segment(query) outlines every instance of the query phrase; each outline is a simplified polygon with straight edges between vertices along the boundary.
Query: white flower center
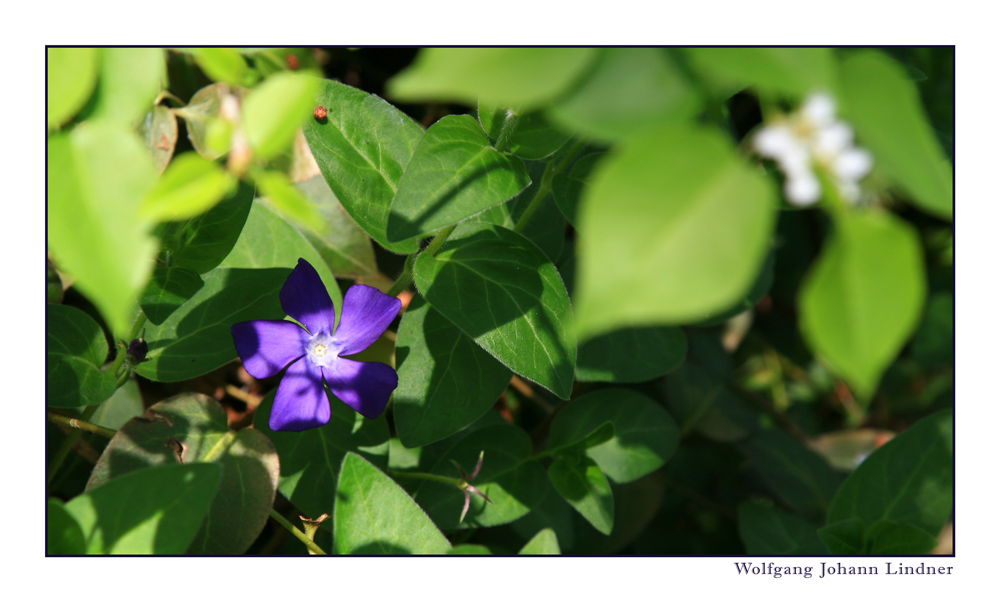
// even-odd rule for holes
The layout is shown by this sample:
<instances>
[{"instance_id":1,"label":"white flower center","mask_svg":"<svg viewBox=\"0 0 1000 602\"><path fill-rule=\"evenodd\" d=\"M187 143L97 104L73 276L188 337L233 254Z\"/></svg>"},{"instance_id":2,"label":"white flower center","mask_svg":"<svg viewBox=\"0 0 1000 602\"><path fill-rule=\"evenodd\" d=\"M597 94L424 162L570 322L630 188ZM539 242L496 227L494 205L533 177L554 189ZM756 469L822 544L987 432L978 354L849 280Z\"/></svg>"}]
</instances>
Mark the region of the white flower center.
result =
<instances>
[{"instance_id":1,"label":"white flower center","mask_svg":"<svg viewBox=\"0 0 1000 602\"><path fill-rule=\"evenodd\" d=\"M321 333L312 337L306 342L304 350L306 355L313 364L323 366L328 366L336 357L338 351L333 344L333 336Z\"/></svg>"}]
</instances>

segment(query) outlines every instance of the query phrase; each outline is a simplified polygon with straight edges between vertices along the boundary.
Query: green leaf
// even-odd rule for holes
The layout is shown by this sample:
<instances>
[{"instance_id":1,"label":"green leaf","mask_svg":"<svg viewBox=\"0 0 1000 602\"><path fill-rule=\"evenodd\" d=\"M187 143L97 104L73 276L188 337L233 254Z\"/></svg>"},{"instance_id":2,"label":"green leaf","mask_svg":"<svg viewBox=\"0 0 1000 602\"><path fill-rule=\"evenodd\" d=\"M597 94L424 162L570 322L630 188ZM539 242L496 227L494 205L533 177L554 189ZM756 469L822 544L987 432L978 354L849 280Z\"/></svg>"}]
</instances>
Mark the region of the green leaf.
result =
<instances>
[{"instance_id":1,"label":"green leaf","mask_svg":"<svg viewBox=\"0 0 1000 602\"><path fill-rule=\"evenodd\" d=\"M276 171L265 171L257 174L254 179L259 187L261 196L266 197L267 201L285 217L294 223L317 233L323 233L326 227L323 217L319 212L306 198L300 189L293 185L286 174Z\"/></svg>"},{"instance_id":2,"label":"green leaf","mask_svg":"<svg viewBox=\"0 0 1000 602\"><path fill-rule=\"evenodd\" d=\"M505 423L474 430L470 428L454 436L423 448L417 470L456 479L460 476L452 461L458 462L469 475L473 472L481 452L484 459L479 474L469 482L491 500L491 504L472 493L469 511L463 522L459 523L464 500L463 492L452 485L434 481L406 478L400 474L400 482L412 492L414 498L438 526L445 530L461 528L489 527L507 523L522 517L542 501L546 490L544 468L533 458L530 437L521 429Z\"/></svg>"},{"instance_id":3,"label":"green leaf","mask_svg":"<svg viewBox=\"0 0 1000 602\"><path fill-rule=\"evenodd\" d=\"M836 493L827 518L828 525L847 519L859 518L870 527L882 520L912 525L930 533L938 533L952 511L953 501L953 417L950 411L943 411L923 419L873 452L847 479Z\"/></svg>"},{"instance_id":4,"label":"green leaf","mask_svg":"<svg viewBox=\"0 0 1000 602\"><path fill-rule=\"evenodd\" d=\"M412 65L387 83L388 96L402 101L453 100L475 106L480 99L491 104L528 110L550 102L567 89L596 59L598 52L595 48L424 48Z\"/></svg>"},{"instance_id":5,"label":"green leaf","mask_svg":"<svg viewBox=\"0 0 1000 602\"><path fill-rule=\"evenodd\" d=\"M239 238L232 250L222 263L220 267L245 268L294 268L299 258L304 258L315 268L323 281L338 313L341 306L342 296L334 275L329 269L320 254L309 242L305 235L295 228L269 206L258 199L254 201Z\"/></svg>"},{"instance_id":6,"label":"green leaf","mask_svg":"<svg viewBox=\"0 0 1000 602\"><path fill-rule=\"evenodd\" d=\"M558 456L548 469L550 481L561 496L572 506L596 529L604 535L610 535L614 522L614 500L607 480L598 465L588 456L580 454L568 454Z\"/></svg>"},{"instance_id":7,"label":"green leaf","mask_svg":"<svg viewBox=\"0 0 1000 602\"><path fill-rule=\"evenodd\" d=\"M559 555L561 552L555 532L551 529L543 529L526 544L521 549L518 553L520 555Z\"/></svg>"},{"instance_id":8,"label":"green leaf","mask_svg":"<svg viewBox=\"0 0 1000 602\"><path fill-rule=\"evenodd\" d=\"M739 508L739 532L746 549L747 554L767 556L784 555L828 555L829 551L818 536L816 526L796 515L791 514L768 504L757 501L749 501L741 504Z\"/></svg>"},{"instance_id":9,"label":"green leaf","mask_svg":"<svg viewBox=\"0 0 1000 602\"><path fill-rule=\"evenodd\" d=\"M809 346L856 389L858 396L865 400L874 392L883 373L918 324L925 297L925 279L921 247L917 233L909 224L889 214L875 213L850 213L837 222L833 236L804 280L798 301L801 331Z\"/></svg>"},{"instance_id":10,"label":"green leaf","mask_svg":"<svg viewBox=\"0 0 1000 602\"><path fill-rule=\"evenodd\" d=\"M386 232L389 241L398 242L425 235L456 223L512 198L529 185L530 181L521 159L494 150L473 117L466 115L451 115L443 118L429 128L417 146L398 183L398 188L391 203Z\"/></svg>"},{"instance_id":11,"label":"green leaf","mask_svg":"<svg viewBox=\"0 0 1000 602\"><path fill-rule=\"evenodd\" d=\"M189 50L194 56L196 62L205 74L214 81L223 82L237 86L253 84L247 80L248 64L238 51L228 48L198 48Z\"/></svg>"},{"instance_id":12,"label":"green leaf","mask_svg":"<svg viewBox=\"0 0 1000 602\"><path fill-rule=\"evenodd\" d=\"M82 529L80 525L76 520L65 508L64 504L56 498L49 498L48 503L46 532L46 555L77 555L86 553L86 546Z\"/></svg>"},{"instance_id":13,"label":"green leaf","mask_svg":"<svg viewBox=\"0 0 1000 602\"><path fill-rule=\"evenodd\" d=\"M561 256L566 240L566 223L551 197L545 197L520 234L532 242L555 264ZM475 216L471 217L469 221L491 224L512 230L523 215L539 190L547 164L540 161L526 161L525 166L532 183L510 201L492 208Z\"/></svg>"},{"instance_id":14,"label":"green leaf","mask_svg":"<svg viewBox=\"0 0 1000 602\"><path fill-rule=\"evenodd\" d=\"M74 407L97 404L111 396L115 391L115 374L99 370L110 351L103 331L96 321L84 312L71 306L46 304L46 405L58 407Z\"/></svg>"},{"instance_id":15,"label":"green leaf","mask_svg":"<svg viewBox=\"0 0 1000 602\"><path fill-rule=\"evenodd\" d=\"M228 96L232 95L235 99L243 98L244 92L240 87L232 91L227 84L217 83L202 88L193 95L187 105L181 108L171 109L174 114L182 117L185 121L188 137L194 148L200 155L209 160L217 159L228 151L229 145L225 143L224 148L219 148L214 144L210 144L212 130L219 128L213 124L221 122L221 109L223 100Z\"/></svg>"},{"instance_id":16,"label":"green leaf","mask_svg":"<svg viewBox=\"0 0 1000 602\"><path fill-rule=\"evenodd\" d=\"M274 500L279 470L278 457L273 446L265 435L253 428L234 432L227 427L227 412L217 401L199 393L187 393L172 397L151 406L142 416L131 419L118 430L101 455L87 484L88 492L128 474L157 466L190 465L198 463L215 463L221 467L222 475L204 523L188 549L189 554L240 554L246 551L263 529Z\"/></svg>"},{"instance_id":17,"label":"green leaf","mask_svg":"<svg viewBox=\"0 0 1000 602\"><path fill-rule=\"evenodd\" d=\"M307 118L311 119L314 98L319 85L319 80L303 75L283 72L272 75L248 93L243 103L243 123L249 144L257 155L264 158L270 158L287 149L291 144L296 132Z\"/></svg>"},{"instance_id":18,"label":"green leaf","mask_svg":"<svg viewBox=\"0 0 1000 602\"><path fill-rule=\"evenodd\" d=\"M877 522L868 529L865 534L867 554L892 556L905 555L922 555L930 553L938 543L935 536L913 525L895 523L891 521L882 520Z\"/></svg>"},{"instance_id":19,"label":"green leaf","mask_svg":"<svg viewBox=\"0 0 1000 602\"><path fill-rule=\"evenodd\" d=\"M295 184L319 213L326 227L322 235L305 229L301 230L307 239L317 250L332 273L339 277L353 279L377 278L378 273L371 241L367 234L354 222L321 176L317 176Z\"/></svg>"},{"instance_id":20,"label":"green leaf","mask_svg":"<svg viewBox=\"0 0 1000 602\"><path fill-rule=\"evenodd\" d=\"M326 108L328 117L321 121L309 119L302 127L311 151L327 183L339 201L360 227L382 246L396 253L411 253L417 250L416 240L389 243L386 237L389 207L397 188L397 183L424 132L419 125L397 109L380 98L349 86L321 79L315 103Z\"/></svg>"},{"instance_id":21,"label":"green leaf","mask_svg":"<svg viewBox=\"0 0 1000 602\"><path fill-rule=\"evenodd\" d=\"M176 116L171 110L163 106L156 105L146 114L140 129L147 148L152 155L154 163L158 173L162 174L173 156L177 141L178 129Z\"/></svg>"},{"instance_id":22,"label":"green leaf","mask_svg":"<svg viewBox=\"0 0 1000 602\"><path fill-rule=\"evenodd\" d=\"M687 350L687 340L682 329L675 327L630 328L613 331L588 340L580 346L575 374L577 380L629 383L643 382L656 378L673 370L683 363Z\"/></svg>"},{"instance_id":23,"label":"green leaf","mask_svg":"<svg viewBox=\"0 0 1000 602\"><path fill-rule=\"evenodd\" d=\"M624 326L646 326L658 323L679 323L706 317L735 303L751 286L763 260L775 220L776 195L772 183L738 158L728 142L716 131L669 124L635 140L597 166L580 208L579 259L576 313L578 334L585 338Z\"/></svg>"},{"instance_id":24,"label":"green leaf","mask_svg":"<svg viewBox=\"0 0 1000 602\"><path fill-rule=\"evenodd\" d=\"M106 122L94 122L75 129L67 135L50 137L48 144L48 244L60 269L76 277L75 285L95 304L115 332L124 331L128 326L128 314L134 304L134 297L144 286L153 266L156 243L147 233L150 224L139 216L138 209L141 199L157 177L150 156L137 138L123 127Z\"/></svg>"},{"instance_id":25,"label":"green leaf","mask_svg":"<svg viewBox=\"0 0 1000 602\"><path fill-rule=\"evenodd\" d=\"M953 170L938 142L921 103L917 88L907 77L904 68L879 51L865 51L850 54L840 65L841 89L840 99L844 115L856 129L861 144L871 150L875 157L876 168L883 170L898 183L919 207L936 216L951 220L953 213Z\"/></svg>"},{"instance_id":26,"label":"green leaf","mask_svg":"<svg viewBox=\"0 0 1000 602\"><path fill-rule=\"evenodd\" d=\"M815 91L832 92L835 87L835 61L833 51L828 48L693 48L686 51L696 68L715 79L740 86L749 85L757 87L766 92L799 97Z\"/></svg>"},{"instance_id":27,"label":"green leaf","mask_svg":"<svg viewBox=\"0 0 1000 602\"><path fill-rule=\"evenodd\" d=\"M200 215L214 206L233 191L236 184L235 178L215 164L201 157L197 153L189 152L176 157L146 195L139 209L141 216L152 221L181 221Z\"/></svg>"},{"instance_id":28,"label":"green leaf","mask_svg":"<svg viewBox=\"0 0 1000 602\"><path fill-rule=\"evenodd\" d=\"M186 269L199 274L203 274L218 266L231 252L236 244L253 205L254 186L240 181L238 188L209 211L191 220L169 225L163 236L163 245L173 253L175 267Z\"/></svg>"},{"instance_id":29,"label":"green leaf","mask_svg":"<svg viewBox=\"0 0 1000 602\"><path fill-rule=\"evenodd\" d=\"M197 463L188 465L161 466L135 471L112 480L69 501L65 508L78 522L83 530L87 554L184 554L201 527L220 481L222 469L218 464Z\"/></svg>"},{"instance_id":30,"label":"green leaf","mask_svg":"<svg viewBox=\"0 0 1000 602\"><path fill-rule=\"evenodd\" d=\"M585 187L589 185L591 172L600 159L607 153L592 153L583 156L575 162L569 174L557 173L553 179L553 198L560 211L574 227L578 227L578 209L580 198Z\"/></svg>"},{"instance_id":31,"label":"green leaf","mask_svg":"<svg viewBox=\"0 0 1000 602\"><path fill-rule=\"evenodd\" d=\"M414 297L399 324L396 345L396 357L399 385L393 396L393 414L396 430L400 440L407 447L420 447L453 434L475 421L488 411L503 392L511 378L511 371L481 348L458 328L419 297Z\"/></svg>"},{"instance_id":32,"label":"green leaf","mask_svg":"<svg viewBox=\"0 0 1000 602\"><path fill-rule=\"evenodd\" d=\"M536 246L522 236L511 231L483 224L470 224L456 230L438 256L420 254L414 264L414 279L418 289L433 308L450 320L479 345L515 372L534 381L564 399L569 399L576 360L576 341L567 326L572 321L572 311L566 290L556 269Z\"/></svg>"},{"instance_id":33,"label":"green leaf","mask_svg":"<svg viewBox=\"0 0 1000 602\"><path fill-rule=\"evenodd\" d=\"M541 530L552 529L556 534L562 550L570 550L574 547L575 535L574 521L577 513L559 494L551 484L546 480L545 494L541 502L526 515L510 525L524 540L532 537Z\"/></svg>"},{"instance_id":34,"label":"green leaf","mask_svg":"<svg viewBox=\"0 0 1000 602\"><path fill-rule=\"evenodd\" d=\"M153 381L173 382L190 379L216 369L237 357L230 330L233 323L247 320L280 319L285 315L280 306L278 294L291 269L239 269L217 268L203 275L204 286L160 324L147 326L145 338L149 346L147 361L137 366L136 373Z\"/></svg>"},{"instance_id":35,"label":"green leaf","mask_svg":"<svg viewBox=\"0 0 1000 602\"><path fill-rule=\"evenodd\" d=\"M821 520L825 515L842 479L821 457L792 436L782 431L772 430L762 430L756 432L737 446L767 486L775 495L798 513L810 520Z\"/></svg>"},{"instance_id":36,"label":"green leaf","mask_svg":"<svg viewBox=\"0 0 1000 602\"><path fill-rule=\"evenodd\" d=\"M508 109L479 101L477 114L480 124L490 139L496 141L505 127L509 128L505 135L506 146L504 150L524 159L542 159L554 153L568 141L571 135L558 129L551 124L543 112L537 111L518 114Z\"/></svg>"},{"instance_id":37,"label":"green leaf","mask_svg":"<svg viewBox=\"0 0 1000 602\"><path fill-rule=\"evenodd\" d=\"M102 402L95 413L91 416L90 422L114 430L121 428L129 419L141 415L145 409L135 376L130 376L122 386L117 389L111 397Z\"/></svg>"},{"instance_id":38,"label":"green leaf","mask_svg":"<svg viewBox=\"0 0 1000 602\"><path fill-rule=\"evenodd\" d=\"M389 449L389 430L384 416L374 420L366 419L335 398L328 395L332 416L326 425L302 432L271 431L268 424L274 397L273 391L262 402L254 415L254 428L267 436L273 443L281 460L281 473L278 490L308 517L316 518L325 513L333 515L338 475L345 455L349 452L358 454L380 469L387 468ZM325 528L332 528L332 523L324 522Z\"/></svg>"},{"instance_id":39,"label":"green leaf","mask_svg":"<svg viewBox=\"0 0 1000 602\"><path fill-rule=\"evenodd\" d=\"M98 48L46 48L47 68L47 122L50 129L65 123L81 109L89 98L95 87L101 54Z\"/></svg>"},{"instance_id":40,"label":"green leaf","mask_svg":"<svg viewBox=\"0 0 1000 602\"><path fill-rule=\"evenodd\" d=\"M700 98L665 51L660 48L605 48L592 71L572 93L548 109L547 114L558 125L586 136L611 141L623 139L642 132L661 121L691 117L701 108Z\"/></svg>"},{"instance_id":41,"label":"green leaf","mask_svg":"<svg viewBox=\"0 0 1000 602\"><path fill-rule=\"evenodd\" d=\"M166 80L166 68L165 51L160 48L103 48L97 92L97 103L93 118L106 119L130 125L149 111Z\"/></svg>"},{"instance_id":42,"label":"green leaf","mask_svg":"<svg viewBox=\"0 0 1000 602\"><path fill-rule=\"evenodd\" d=\"M451 549L450 543L407 493L372 464L352 452L347 452L342 463L336 494L338 502L335 507L334 524L336 551L340 554L445 554Z\"/></svg>"},{"instance_id":43,"label":"green leaf","mask_svg":"<svg viewBox=\"0 0 1000 602\"><path fill-rule=\"evenodd\" d=\"M139 301L140 305L151 323L155 325L162 324L173 312L184 304L201 289L204 283L201 277L196 273L182 268L157 266Z\"/></svg>"},{"instance_id":44,"label":"green leaf","mask_svg":"<svg viewBox=\"0 0 1000 602\"><path fill-rule=\"evenodd\" d=\"M697 323L696 326L705 327L719 325L740 314L754 307L759 300L767 294L774 282L774 274L776 258L776 253L772 251L767 255L751 288L741 299L728 309Z\"/></svg>"},{"instance_id":45,"label":"green leaf","mask_svg":"<svg viewBox=\"0 0 1000 602\"><path fill-rule=\"evenodd\" d=\"M614 436L611 440L587 450L586 454L595 461L602 471L616 483L625 483L639 478L663 465L676 451L679 439L679 430L670 415L651 399L640 393L626 389L604 389L578 397L557 414L550 431L549 448L554 449L580 440L608 420L614 425Z\"/></svg>"},{"instance_id":46,"label":"green leaf","mask_svg":"<svg viewBox=\"0 0 1000 602\"><path fill-rule=\"evenodd\" d=\"M865 525L861 519L853 518L833 523L819 529L817 534L833 555L854 555L864 553L864 539Z\"/></svg>"}]
</instances>

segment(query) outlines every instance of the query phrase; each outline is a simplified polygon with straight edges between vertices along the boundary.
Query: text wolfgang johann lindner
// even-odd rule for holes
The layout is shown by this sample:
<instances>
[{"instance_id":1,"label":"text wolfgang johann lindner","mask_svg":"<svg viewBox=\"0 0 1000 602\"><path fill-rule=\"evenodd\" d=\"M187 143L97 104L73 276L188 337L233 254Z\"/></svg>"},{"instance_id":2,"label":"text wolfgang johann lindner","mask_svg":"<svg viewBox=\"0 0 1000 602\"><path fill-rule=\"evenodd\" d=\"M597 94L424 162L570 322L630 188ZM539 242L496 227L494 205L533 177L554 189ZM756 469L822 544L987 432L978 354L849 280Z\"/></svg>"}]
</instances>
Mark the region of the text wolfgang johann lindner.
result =
<instances>
[{"instance_id":1,"label":"text wolfgang johann lindner","mask_svg":"<svg viewBox=\"0 0 1000 602\"><path fill-rule=\"evenodd\" d=\"M844 576L857 576L882 575L893 576L910 575L931 576L952 575L953 566L943 566L924 563L905 563L897 561L889 561L880 563L850 564L821 562L817 565L797 564L780 564L773 562L734 562L738 574L750 576L767 576L778 578L787 576L811 578L815 575L820 578Z\"/></svg>"}]
</instances>

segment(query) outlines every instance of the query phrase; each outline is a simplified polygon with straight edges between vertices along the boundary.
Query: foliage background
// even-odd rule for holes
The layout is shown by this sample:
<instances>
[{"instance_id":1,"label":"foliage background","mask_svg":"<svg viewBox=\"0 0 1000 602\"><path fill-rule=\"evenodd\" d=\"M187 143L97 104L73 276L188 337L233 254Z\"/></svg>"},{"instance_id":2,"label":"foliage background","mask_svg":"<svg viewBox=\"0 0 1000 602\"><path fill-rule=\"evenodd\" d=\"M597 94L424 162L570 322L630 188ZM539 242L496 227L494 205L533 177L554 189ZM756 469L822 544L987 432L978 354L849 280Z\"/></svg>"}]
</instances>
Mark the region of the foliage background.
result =
<instances>
[{"instance_id":1,"label":"foliage background","mask_svg":"<svg viewBox=\"0 0 1000 602\"><path fill-rule=\"evenodd\" d=\"M963 248L968 254L975 254L980 248L981 243L987 239L981 238L970 237L965 240ZM643 580L643 573L648 579L649 573L641 569L634 573L630 573L629 570L623 565L617 568L625 573L628 579L634 583ZM398 561L389 560L379 564L379 567L393 567L393 570L400 574L404 574L408 570ZM688 566L688 563L679 561L661 569L672 573L674 568L678 568L677 573L683 572L679 567L688 567L684 570L691 571L692 569L697 570L697 566ZM970 187L975 185L972 183L981 180L974 169L969 169L964 172L964 177L969 179L962 182L968 182ZM983 353L976 356L969 356L970 366L980 366L986 359L989 354ZM973 228L981 226L988 222L980 220L968 219L962 223L964 228ZM849 16L844 16L848 13L844 15L835 15L831 22L835 24L840 22L846 28L848 24L848 20L854 18ZM971 308L977 303L983 302L987 297L982 295L972 295L978 297L979 301L972 300L966 297L966 307ZM857 29L862 32L871 30L872 23L855 23L850 21L851 26L857 25ZM954 20L950 16L940 23L949 31L954 31ZM968 444L967 451L973 452L980 443L986 440L982 438L978 438ZM969 371L964 371L964 378L969 378L970 382L978 382L972 374L973 370ZM974 208L970 207L964 215L970 216L974 213L986 207ZM35 340L40 347L37 336L33 338L27 333L21 338L26 341ZM967 387L962 387L967 391L971 391L974 387L984 391L986 388L978 385L971 385ZM968 160L974 166L979 159L973 152ZM851 587L849 585L841 583L834 586L835 590ZM972 266L976 264L977 260L969 259L969 263L964 265ZM965 89L975 89L979 84L970 82L970 87ZM31 78L26 78L26 82L29 79L39 80L37 69L35 75ZM36 475L43 471L40 463L35 473ZM987 408L982 415L988 415L992 411ZM792 588L799 587L789 583L787 587ZM970 425L969 429L976 429L976 425ZM567 583L572 583L571 579L562 580ZM993 327L987 326L984 328L988 331ZM781 24L781 20L773 22L775 24ZM979 371L979 374L986 374L986 371ZM559 569L549 569L554 573ZM975 23L974 19L969 21L969 23ZM196 572L193 566L192 564L192 572ZM592 583L590 591L594 591ZM586 564L585 561L580 561L581 564ZM876 11L876 15L883 14ZM35 215L41 215L40 211ZM636 24L641 27L643 24ZM967 137L966 142L971 138ZM375 569L381 572L382 569ZM719 568L719 573L723 570ZM345 587L351 587L346 584ZM986 173L984 171L979 173ZM974 223L978 221L978 224Z\"/></svg>"}]
</instances>

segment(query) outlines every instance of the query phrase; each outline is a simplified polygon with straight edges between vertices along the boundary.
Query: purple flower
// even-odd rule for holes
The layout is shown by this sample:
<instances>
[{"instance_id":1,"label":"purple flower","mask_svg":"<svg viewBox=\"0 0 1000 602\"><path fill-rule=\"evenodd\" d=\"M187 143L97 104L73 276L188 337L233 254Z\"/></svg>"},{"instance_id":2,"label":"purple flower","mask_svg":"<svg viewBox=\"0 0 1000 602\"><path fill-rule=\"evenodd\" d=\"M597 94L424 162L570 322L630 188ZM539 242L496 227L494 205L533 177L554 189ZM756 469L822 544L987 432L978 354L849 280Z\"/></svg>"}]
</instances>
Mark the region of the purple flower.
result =
<instances>
[{"instance_id":1,"label":"purple flower","mask_svg":"<svg viewBox=\"0 0 1000 602\"><path fill-rule=\"evenodd\" d=\"M324 387L324 382L334 396L367 418L376 419L383 411L398 381L397 373L389 366L379 363L354 361L343 357L359 353L375 342L402 308L400 300L386 295L371 286L354 285L346 292L339 325L334 329L335 315L332 301L315 269L302 258L288 277L279 295L282 309L306 329L290 321L259 320L236 323L231 329L236 349L247 372L256 378L268 378L288 367L278 387L269 419L269 427L275 431L300 431L325 425L330 419L330 405Z\"/></svg>"}]
</instances>

